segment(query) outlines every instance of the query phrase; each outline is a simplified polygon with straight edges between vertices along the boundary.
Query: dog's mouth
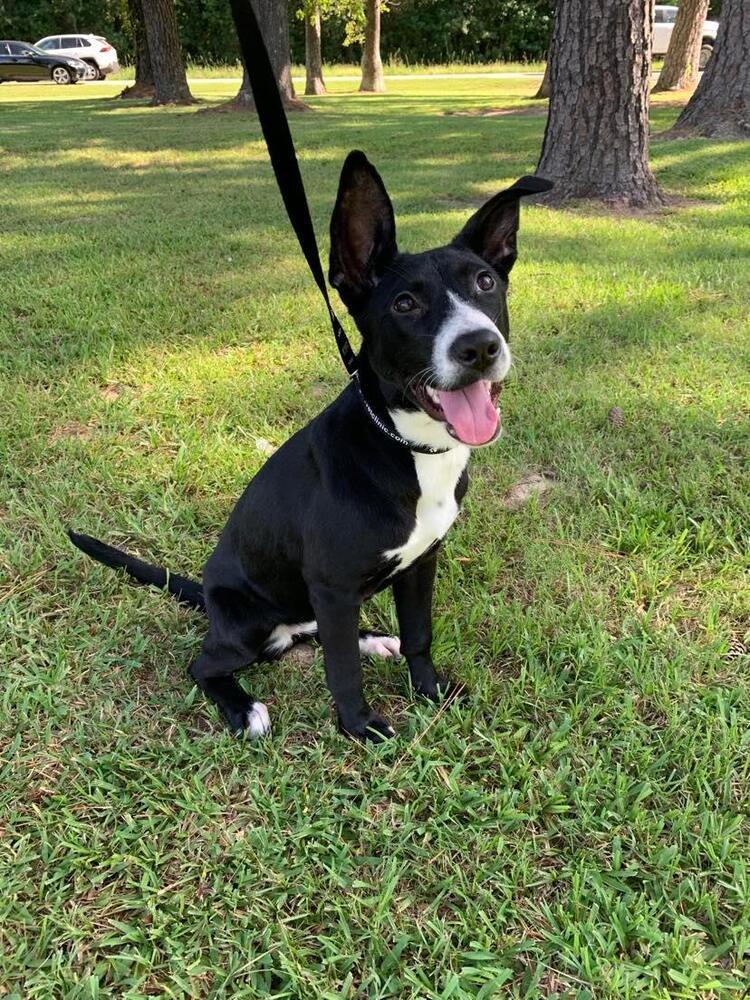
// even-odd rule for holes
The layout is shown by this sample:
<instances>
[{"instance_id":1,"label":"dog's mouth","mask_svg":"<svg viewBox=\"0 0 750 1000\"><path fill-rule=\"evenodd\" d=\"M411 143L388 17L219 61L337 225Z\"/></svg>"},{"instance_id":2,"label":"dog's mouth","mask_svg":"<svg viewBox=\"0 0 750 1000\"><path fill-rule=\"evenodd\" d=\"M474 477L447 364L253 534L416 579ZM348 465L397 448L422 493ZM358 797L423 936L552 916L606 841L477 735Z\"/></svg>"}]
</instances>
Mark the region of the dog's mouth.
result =
<instances>
[{"instance_id":1,"label":"dog's mouth","mask_svg":"<svg viewBox=\"0 0 750 1000\"><path fill-rule=\"evenodd\" d=\"M472 446L487 445L499 435L501 420L497 402L503 383L481 380L455 390L443 390L421 385L413 393L416 402L431 418L444 424L449 434L463 443Z\"/></svg>"}]
</instances>

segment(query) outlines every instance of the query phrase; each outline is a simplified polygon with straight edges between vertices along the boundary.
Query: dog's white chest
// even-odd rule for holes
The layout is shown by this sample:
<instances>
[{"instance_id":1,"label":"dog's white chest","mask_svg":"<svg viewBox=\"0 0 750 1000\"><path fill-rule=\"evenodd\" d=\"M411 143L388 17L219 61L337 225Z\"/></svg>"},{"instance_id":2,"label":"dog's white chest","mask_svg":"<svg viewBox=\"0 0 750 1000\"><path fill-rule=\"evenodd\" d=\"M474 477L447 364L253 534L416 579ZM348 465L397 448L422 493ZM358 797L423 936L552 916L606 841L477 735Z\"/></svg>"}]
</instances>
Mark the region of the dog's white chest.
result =
<instances>
[{"instance_id":1,"label":"dog's white chest","mask_svg":"<svg viewBox=\"0 0 750 1000\"><path fill-rule=\"evenodd\" d=\"M458 514L455 492L459 479L467 464L470 451L468 447L457 446L442 454L434 455L414 454L415 467L420 489L420 496L417 503L415 524L406 542L401 546L384 553L385 559L397 559L396 570L403 570L425 553L433 544L445 535Z\"/></svg>"}]
</instances>

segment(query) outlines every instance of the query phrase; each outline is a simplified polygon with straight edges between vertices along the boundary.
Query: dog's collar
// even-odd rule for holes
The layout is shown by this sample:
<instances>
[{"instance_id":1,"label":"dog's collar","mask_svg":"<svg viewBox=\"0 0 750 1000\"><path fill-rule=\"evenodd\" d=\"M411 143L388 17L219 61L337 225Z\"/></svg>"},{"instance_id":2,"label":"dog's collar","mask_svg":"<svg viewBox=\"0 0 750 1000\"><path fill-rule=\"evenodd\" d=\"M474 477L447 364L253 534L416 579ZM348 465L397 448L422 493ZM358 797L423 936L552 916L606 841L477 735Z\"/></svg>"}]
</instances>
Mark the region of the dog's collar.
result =
<instances>
[{"instance_id":1,"label":"dog's collar","mask_svg":"<svg viewBox=\"0 0 750 1000\"><path fill-rule=\"evenodd\" d=\"M351 372L351 380L354 384L364 408L369 418L380 431L401 446L406 447L410 450L417 453L433 455L445 453L450 449L427 446L410 441L399 434L393 425L389 428L383 419L378 415L369 402L363 390L360 380L358 371Z\"/></svg>"}]
</instances>

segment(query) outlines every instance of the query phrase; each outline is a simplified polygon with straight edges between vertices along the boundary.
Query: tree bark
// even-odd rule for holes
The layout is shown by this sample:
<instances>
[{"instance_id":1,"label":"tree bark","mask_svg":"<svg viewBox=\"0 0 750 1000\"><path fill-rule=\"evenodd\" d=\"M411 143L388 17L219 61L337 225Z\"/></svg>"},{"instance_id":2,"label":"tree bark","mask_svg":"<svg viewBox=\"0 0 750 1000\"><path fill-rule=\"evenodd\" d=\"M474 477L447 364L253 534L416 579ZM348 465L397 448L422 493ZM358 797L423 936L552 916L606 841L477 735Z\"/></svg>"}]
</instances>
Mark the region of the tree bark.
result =
<instances>
[{"instance_id":1,"label":"tree bark","mask_svg":"<svg viewBox=\"0 0 750 1000\"><path fill-rule=\"evenodd\" d=\"M143 0L143 11L147 39L154 79L154 96L151 103L155 106L171 104L189 104L194 102L187 83L184 59L178 36L176 16L173 0Z\"/></svg>"},{"instance_id":2,"label":"tree bark","mask_svg":"<svg viewBox=\"0 0 750 1000\"><path fill-rule=\"evenodd\" d=\"M534 96L534 99L549 99L551 95L550 80L550 64L552 56L550 44L550 49L549 49L543 77L538 90Z\"/></svg>"},{"instance_id":3,"label":"tree bark","mask_svg":"<svg viewBox=\"0 0 750 1000\"><path fill-rule=\"evenodd\" d=\"M697 84L704 23L708 14L709 0L682 0L677 13L675 24L662 70L653 92L691 89Z\"/></svg>"},{"instance_id":4,"label":"tree bark","mask_svg":"<svg viewBox=\"0 0 750 1000\"><path fill-rule=\"evenodd\" d=\"M696 90L674 126L674 132L696 134L709 137L750 138L750 0L723 0L720 24L712 55Z\"/></svg>"},{"instance_id":5,"label":"tree bark","mask_svg":"<svg viewBox=\"0 0 750 1000\"><path fill-rule=\"evenodd\" d=\"M380 34L381 0L365 0L365 8L366 20L361 67L362 71L362 77L359 92L381 93L385 91L384 75L380 52Z\"/></svg>"},{"instance_id":6,"label":"tree bark","mask_svg":"<svg viewBox=\"0 0 750 1000\"><path fill-rule=\"evenodd\" d=\"M123 99L154 98L154 80L141 0L126 0L133 33L135 52L135 80L133 84L125 88L118 96Z\"/></svg>"},{"instance_id":7,"label":"tree bark","mask_svg":"<svg viewBox=\"0 0 750 1000\"><path fill-rule=\"evenodd\" d=\"M253 0L253 5L260 24L266 46L275 71L280 93L285 104L294 104L296 100L291 71L287 3L283 0Z\"/></svg>"},{"instance_id":8,"label":"tree bark","mask_svg":"<svg viewBox=\"0 0 750 1000\"><path fill-rule=\"evenodd\" d=\"M249 111L255 113L255 104L249 77L247 70L243 63L243 75L239 91L235 97L230 101L225 102L214 109L205 109L208 110L225 111L230 110Z\"/></svg>"},{"instance_id":9,"label":"tree bark","mask_svg":"<svg viewBox=\"0 0 750 1000\"><path fill-rule=\"evenodd\" d=\"M297 99L292 80L289 41L289 33L287 7L285 0L252 0L253 9L256 15L276 78L282 100L287 110L309 110L309 106ZM246 111L255 112L255 105L247 69L243 66L243 78L239 91L233 99L207 111L225 112L230 111Z\"/></svg>"},{"instance_id":10,"label":"tree bark","mask_svg":"<svg viewBox=\"0 0 750 1000\"><path fill-rule=\"evenodd\" d=\"M556 6L553 44L549 61L551 93L549 114L537 173L554 181L555 189L544 199L554 203L577 198L591 198L630 207L654 207L664 202L648 162L648 110L652 35L651 2L647 0L559 0Z\"/></svg>"},{"instance_id":11,"label":"tree bark","mask_svg":"<svg viewBox=\"0 0 750 1000\"><path fill-rule=\"evenodd\" d=\"M321 95L327 93L322 72L321 27L321 16L319 4L316 3L312 16L305 15L305 48L306 78L305 95Z\"/></svg>"}]
</instances>

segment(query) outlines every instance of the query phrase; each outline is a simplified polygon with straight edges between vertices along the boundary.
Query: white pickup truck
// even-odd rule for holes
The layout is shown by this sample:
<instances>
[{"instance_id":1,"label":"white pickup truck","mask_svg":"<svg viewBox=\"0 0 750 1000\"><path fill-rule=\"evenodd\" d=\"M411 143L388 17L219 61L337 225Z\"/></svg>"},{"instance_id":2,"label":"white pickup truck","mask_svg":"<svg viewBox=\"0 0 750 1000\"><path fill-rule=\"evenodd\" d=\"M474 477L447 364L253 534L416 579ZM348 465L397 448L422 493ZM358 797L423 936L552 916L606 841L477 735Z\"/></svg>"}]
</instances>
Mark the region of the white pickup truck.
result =
<instances>
[{"instance_id":1,"label":"white pickup truck","mask_svg":"<svg viewBox=\"0 0 750 1000\"><path fill-rule=\"evenodd\" d=\"M653 38L653 56L662 56L666 54L674 27L678 10L678 6L664 5L656 5ZM719 25L717 21L705 20L703 27L702 42L700 58L700 69L704 68L712 52Z\"/></svg>"}]
</instances>

